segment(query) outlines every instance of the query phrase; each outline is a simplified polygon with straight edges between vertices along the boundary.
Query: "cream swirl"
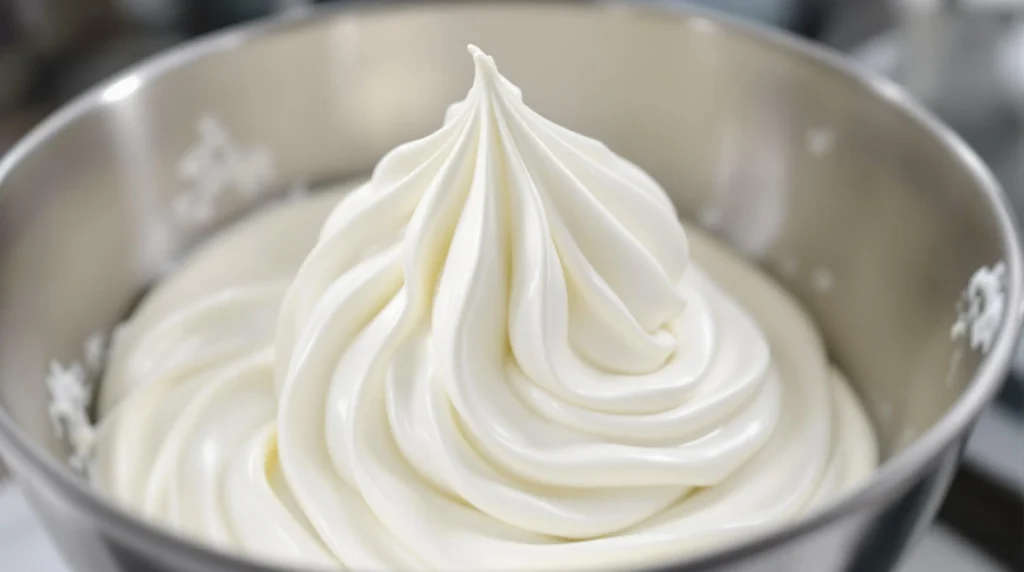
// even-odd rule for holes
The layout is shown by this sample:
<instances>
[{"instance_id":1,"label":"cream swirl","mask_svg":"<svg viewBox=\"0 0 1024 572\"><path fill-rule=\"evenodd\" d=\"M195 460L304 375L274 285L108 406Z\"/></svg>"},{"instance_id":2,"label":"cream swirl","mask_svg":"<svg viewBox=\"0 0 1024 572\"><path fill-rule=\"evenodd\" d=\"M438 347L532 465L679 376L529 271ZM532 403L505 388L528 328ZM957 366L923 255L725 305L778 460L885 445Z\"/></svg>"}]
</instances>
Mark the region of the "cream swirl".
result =
<instances>
[{"instance_id":1,"label":"cream swirl","mask_svg":"<svg viewBox=\"0 0 1024 572\"><path fill-rule=\"evenodd\" d=\"M297 253L314 238L303 234L331 204L319 198L266 215L215 242L152 296L119 340L104 390L104 421L96 470L98 485L143 514L214 543L288 561L363 568L497 569L618 567L650 564L793 517L866 477L876 463L873 436L855 399L829 364L815 328L795 303L762 275L703 236L684 231L666 194L648 175L601 144L550 122L524 105L519 90L498 73L492 59L471 46L477 75L466 99L451 108L440 131L393 150L380 161L370 180L334 206L297 272L297 256L280 256L280 265L238 254L268 248Z\"/></svg>"}]
</instances>

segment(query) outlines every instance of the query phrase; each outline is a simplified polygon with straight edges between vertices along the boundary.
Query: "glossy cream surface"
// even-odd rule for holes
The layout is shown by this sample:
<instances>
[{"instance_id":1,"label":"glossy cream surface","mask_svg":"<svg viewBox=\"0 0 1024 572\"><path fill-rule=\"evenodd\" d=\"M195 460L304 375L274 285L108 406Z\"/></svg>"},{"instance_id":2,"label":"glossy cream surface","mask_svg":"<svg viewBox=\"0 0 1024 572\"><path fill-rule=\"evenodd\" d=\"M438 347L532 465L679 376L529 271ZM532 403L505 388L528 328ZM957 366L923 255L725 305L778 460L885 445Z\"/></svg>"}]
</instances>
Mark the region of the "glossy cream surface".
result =
<instances>
[{"instance_id":1,"label":"glossy cream surface","mask_svg":"<svg viewBox=\"0 0 1024 572\"><path fill-rule=\"evenodd\" d=\"M695 228L683 227L666 193L647 174L600 143L549 122L525 105L518 89L499 74L491 58L471 47L477 77L465 100L451 107L439 131L387 153L368 181L351 192L335 189L259 212L207 242L155 289L116 337L100 399L100 430L92 474L96 485L133 511L196 539L278 563L352 569L594 569L656 564L788 521L847 491L869 476L878 462L874 434L845 379L830 365L815 326L795 301L758 270Z\"/></svg>"}]
</instances>

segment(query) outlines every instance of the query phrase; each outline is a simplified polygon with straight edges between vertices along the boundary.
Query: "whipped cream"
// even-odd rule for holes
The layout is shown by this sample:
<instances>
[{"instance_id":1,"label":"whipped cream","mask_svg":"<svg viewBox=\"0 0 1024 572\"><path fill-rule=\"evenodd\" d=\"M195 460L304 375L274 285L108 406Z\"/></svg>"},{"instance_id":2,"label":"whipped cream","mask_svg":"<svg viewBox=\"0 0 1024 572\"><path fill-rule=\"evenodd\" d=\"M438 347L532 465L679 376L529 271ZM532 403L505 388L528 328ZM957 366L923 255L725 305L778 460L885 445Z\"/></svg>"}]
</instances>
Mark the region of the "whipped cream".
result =
<instances>
[{"instance_id":1,"label":"whipped cream","mask_svg":"<svg viewBox=\"0 0 1024 572\"><path fill-rule=\"evenodd\" d=\"M132 511L211 544L285 564L358 569L528 569L633 567L658 563L787 521L848 490L872 473L878 458L873 433L850 387L830 364L815 326L792 298L753 267L695 229L684 229L665 191L645 173L598 142L556 125L525 106L519 89L499 74L491 57L471 46L477 74L466 99L450 108L440 131L390 151L360 188L318 194L256 215L214 238L153 292L117 338L101 391L94 482Z\"/></svg>"}]
</instances>

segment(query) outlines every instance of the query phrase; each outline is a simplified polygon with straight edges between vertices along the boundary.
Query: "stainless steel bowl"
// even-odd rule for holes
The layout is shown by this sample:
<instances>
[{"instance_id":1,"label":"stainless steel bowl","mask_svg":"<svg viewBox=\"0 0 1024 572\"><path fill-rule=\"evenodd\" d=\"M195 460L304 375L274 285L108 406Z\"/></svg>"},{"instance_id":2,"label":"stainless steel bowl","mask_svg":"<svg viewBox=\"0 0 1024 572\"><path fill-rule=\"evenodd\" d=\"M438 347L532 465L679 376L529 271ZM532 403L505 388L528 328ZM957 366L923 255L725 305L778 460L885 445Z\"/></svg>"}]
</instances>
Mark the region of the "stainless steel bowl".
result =
<instances>
[{"instance_id":1,"label":"stainless steel bowl","mask_svg":"<svg viewBox=\"0 0 1024 572\"><path fill-rule=\"evenodd\" d=\"M684 214L702 222L773 273L816 314L835 359L854 380L877 426L886 462L868 486L824 510L738 545L667 565L685 570L887 570L934 513L952 475L966 432L1002 380L1021 321L1022 258L1013 219L995 181L969 148L890 83L863 74L834 56L789 37L698 13L610 4L419 4L383 8L366 6L304 15L230 31L171 51L97 88L49 118L0 163L0 449L72 567L78 570L265 571L273 569L198 546L132 517L97 495L65 467L66 453L47 419L48 396L43 382L49 360L74 360L90 332L110 328L126 315L137 296L191 244L263 199L251 183L255 161L266 189L363 175L388 148L436 128L446 106L465 92L471 77L464 46L471 41L490 51L537 109L571 128L595 136L643 166L667 188ZM209 153L205 174L228 188L207 218L179 216L198 189L179 163L185 154ZM996 326L990 347L950 331L971 300ZM963 295L974 272L1003 268L991 289Z\"/></svg>"}]
</instances>

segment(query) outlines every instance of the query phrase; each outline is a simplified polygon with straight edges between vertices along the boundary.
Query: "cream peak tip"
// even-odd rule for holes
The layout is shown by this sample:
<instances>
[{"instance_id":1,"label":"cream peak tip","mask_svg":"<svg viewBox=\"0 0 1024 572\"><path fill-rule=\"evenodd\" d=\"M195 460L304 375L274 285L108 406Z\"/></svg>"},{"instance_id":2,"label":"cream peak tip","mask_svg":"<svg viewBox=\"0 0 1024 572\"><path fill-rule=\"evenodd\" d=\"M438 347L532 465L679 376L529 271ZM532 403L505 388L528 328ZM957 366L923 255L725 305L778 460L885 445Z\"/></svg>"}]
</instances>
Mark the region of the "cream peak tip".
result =
<instances>
[{"instance_id":1,"label":"cream peak tip","mask_svg":"<svg viewBox=\"0 0 1024 572\"><path fill-rule=\"evenodd\" d=\"M478 76L482 76L490 74L497 74L497 71L494 59L474 44L468 44L467 49L473 58L475 66L475 71Z\"/></svg>"}]
</instances>

